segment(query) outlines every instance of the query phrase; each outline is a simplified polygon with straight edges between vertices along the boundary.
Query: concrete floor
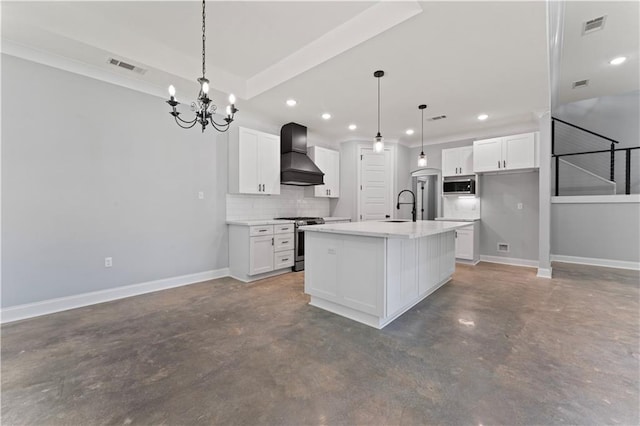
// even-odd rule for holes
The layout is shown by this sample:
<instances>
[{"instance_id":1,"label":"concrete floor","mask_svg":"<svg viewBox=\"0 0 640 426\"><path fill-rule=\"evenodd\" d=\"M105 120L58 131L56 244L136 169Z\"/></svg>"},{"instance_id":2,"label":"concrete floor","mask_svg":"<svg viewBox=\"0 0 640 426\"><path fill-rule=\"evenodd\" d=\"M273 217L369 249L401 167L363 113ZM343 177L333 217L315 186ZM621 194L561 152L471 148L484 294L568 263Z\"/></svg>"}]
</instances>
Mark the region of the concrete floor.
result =
<instances>
[{"instance_id":1,"label":"concrete floor","mask_svg":"<svg viewBox=\"0 0 640 426\"><path fill-rule=\"evenodd\" d=\"M242 424L246 425L367 424L639 424L639 277L638 272L555 263L553 280L536 279L534 269L482 263L474 267L459 265L453 280L383 330L377 330L309 306L303 291L303 273L295 273L246 285L230 279L222 279L8 324L2 327L2 424Z\"/></svg>"}]
</instances>

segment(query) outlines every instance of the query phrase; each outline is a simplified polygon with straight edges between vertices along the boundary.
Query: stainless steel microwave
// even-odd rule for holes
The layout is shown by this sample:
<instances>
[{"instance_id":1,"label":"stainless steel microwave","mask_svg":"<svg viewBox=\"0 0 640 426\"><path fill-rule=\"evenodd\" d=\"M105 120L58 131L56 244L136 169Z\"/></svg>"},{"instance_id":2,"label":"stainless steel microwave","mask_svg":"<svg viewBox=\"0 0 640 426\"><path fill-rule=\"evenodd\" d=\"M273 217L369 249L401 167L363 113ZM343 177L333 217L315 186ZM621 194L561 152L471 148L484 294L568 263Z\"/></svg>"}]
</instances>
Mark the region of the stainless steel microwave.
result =
<instances>
[{"instance_id":1,"label":"stainless steel microwave","mask_svg":"<svg viewBox=\"0 0 640 426\"><path fill-rule=\"evenodd\" d=\"M475 195L476 191L476 185L475 178L471 177L466 178L457 178L449 179L445 178L443 182L443 195Z\"/></svg>"}]
</instances>

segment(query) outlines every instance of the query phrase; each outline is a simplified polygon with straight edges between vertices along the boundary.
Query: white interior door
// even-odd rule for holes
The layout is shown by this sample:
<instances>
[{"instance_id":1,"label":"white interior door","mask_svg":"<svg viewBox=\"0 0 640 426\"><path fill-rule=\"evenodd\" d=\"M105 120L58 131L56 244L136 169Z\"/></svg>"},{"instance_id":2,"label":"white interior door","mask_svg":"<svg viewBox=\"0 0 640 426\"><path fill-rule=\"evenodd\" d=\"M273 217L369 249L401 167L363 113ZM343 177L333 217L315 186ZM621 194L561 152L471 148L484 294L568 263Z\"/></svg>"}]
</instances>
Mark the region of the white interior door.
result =
<instances>
[{"instance_id":1,"label":"white interior door","mask_svg":"<svg viewBox=\"0 0 640 426\"><path fill-rule=\"evenodd\" d=\"M385 149L383 153L374 153L371 148L361 148L360 152L361 156L360 163L360 183L359 212L361 221L372 220L383 220L391 217L393 212L393 208L391 200L392 182L391 178L392 174L391 153L389 149Z\"/></svg>"}]
</instances>

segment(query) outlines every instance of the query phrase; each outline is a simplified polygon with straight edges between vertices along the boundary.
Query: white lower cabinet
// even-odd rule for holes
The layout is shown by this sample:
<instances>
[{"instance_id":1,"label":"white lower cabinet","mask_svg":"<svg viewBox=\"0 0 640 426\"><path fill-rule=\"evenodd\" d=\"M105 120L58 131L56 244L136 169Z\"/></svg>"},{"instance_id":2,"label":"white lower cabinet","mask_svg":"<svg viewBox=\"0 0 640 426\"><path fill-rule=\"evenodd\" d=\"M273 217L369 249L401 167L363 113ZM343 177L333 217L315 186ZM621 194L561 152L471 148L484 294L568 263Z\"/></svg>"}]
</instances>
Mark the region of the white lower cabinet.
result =
<instances>
[{"instance_id":1,"label":"white lower cabinet","mask_svg":"<svg viewBox=\"0 0 640 426\"><path fill-rule=\"evenodd\" d=\"M229 225L229 267L231 277L247 282L286 272L294 265L294 224L261 225Z\"/></svg>"},{"instance_id":2,"label":"white lower cabinet","mask_svg":"<svg viewBox=\"0 0 640 426\"><path fill-rule=\"evenodd\" d=\"M479 261L479 224L474 223L466 227L455 230L456 235L455 242L455 258L458 260L467 261L474 264Z\"/></svg>"}]
</instances>

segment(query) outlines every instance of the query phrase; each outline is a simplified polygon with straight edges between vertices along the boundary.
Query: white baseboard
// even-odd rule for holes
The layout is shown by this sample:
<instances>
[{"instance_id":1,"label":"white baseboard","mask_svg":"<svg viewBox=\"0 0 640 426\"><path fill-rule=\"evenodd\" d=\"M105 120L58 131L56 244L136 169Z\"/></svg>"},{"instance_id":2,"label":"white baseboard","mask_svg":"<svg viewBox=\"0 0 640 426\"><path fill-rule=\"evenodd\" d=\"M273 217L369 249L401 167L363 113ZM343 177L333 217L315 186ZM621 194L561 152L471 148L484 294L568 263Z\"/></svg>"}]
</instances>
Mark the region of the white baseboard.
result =
<instances>
[{"instance_id":1,"label":"white baseboard","mask_svg":"<svg viewBox=\"0 0 640 426\"><path fill-rule=\"evenodd\" d=\"M559 262L581 264L614 268L636 270L640 270L640 262L624 261L614 260L610 259L590 258L573 256L557 255L551 255L551 260Z\"/></svg>"},{"instance_id":2,"label":"white baseboard","mask_svg":"<svg viewBox=\"0 0 640 426\"><path fill-rule=\"evenodd\" d=\"M552 279L552 268L550 267L548 268L538 268L537 277L542 278Z\"/></svg>"},{"instance_id":3,"label":"white baseboard","mask_svg":"<svg viewBox=\"0 0 640 426\"><path fill-rule=\"evenodd\" d=\"M495 256L481 255L480 257L480 261L486 262L503 264L517 266L521 266L537 268L538 266L538 261L534 260L516 258L512 258Z\"/></svg>"},{"instance_id":4,"label":"white baseboard","mask_svg":"<svg viewBox=\"0 0 640 426\"><path fill-rule=\"evenodd\" d=\"M8 307L0 310L0 323L6 323L53 313L124 298L171 288L178 287L223 277L229 276L228 268L213 270L141 283L70 296L46 300L38 302Z\"/></svg>"}]
</instances>

